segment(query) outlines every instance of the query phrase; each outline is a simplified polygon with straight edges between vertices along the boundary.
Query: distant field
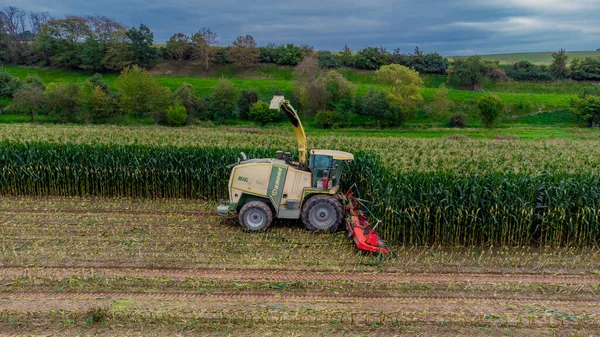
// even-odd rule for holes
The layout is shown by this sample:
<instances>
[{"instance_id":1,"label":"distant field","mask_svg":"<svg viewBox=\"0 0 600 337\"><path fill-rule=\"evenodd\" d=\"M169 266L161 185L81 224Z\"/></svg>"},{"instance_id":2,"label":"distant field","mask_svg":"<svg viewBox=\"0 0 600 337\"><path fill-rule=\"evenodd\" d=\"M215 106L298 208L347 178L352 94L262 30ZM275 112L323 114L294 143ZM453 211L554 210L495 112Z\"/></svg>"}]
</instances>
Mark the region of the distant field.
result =
<instances>
[{"instance_id":1,"label":"distant field","mask_svg":"<svg viewBox=\"0 0 600 337\"><path fill-rule=\"evenodd\" d=\"M540 64L550 64L552 61L552 52L528 52L526 53L515 53L497 54L481 55L482 59L493 61L499 61L502 63L510 63L517 62L523 60L528 60L533 63ZM578 57L587 57L600 56L600 51L567 51L570 59Z\"/></svg>"}]
</instances>

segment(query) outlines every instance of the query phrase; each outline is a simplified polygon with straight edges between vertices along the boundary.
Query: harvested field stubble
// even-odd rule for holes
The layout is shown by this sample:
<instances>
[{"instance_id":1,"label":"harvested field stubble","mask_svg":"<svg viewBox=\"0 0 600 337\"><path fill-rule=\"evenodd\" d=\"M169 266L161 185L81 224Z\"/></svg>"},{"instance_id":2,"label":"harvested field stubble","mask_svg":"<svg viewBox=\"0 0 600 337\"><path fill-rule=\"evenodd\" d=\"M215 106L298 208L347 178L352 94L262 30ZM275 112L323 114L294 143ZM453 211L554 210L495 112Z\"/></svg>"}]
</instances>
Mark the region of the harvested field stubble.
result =
<instances>
[{"instance_id":1,"label":"harvested field stubble","mask_svg":"<svg viewBox=\"0 0 600 337\"><path fill-rule=\"evenodd\" d=\"M86 197L16 197L2 196L0 201L0 330L4 333L47 333L70 335L82 332L113 335L252 335L261 334L302 335L347 335L348 331L373 336L385 336L399 333L433 335L456 333L471 336L573 334L595 335L599 328L600 307L598 307L600 258L599 250L578 248L393 246L397 259L383 258L358 252L344 233L321 235L308 232L299 224L278 222L266 233L244 233L234 217L224 218L205 215L216 205L194 199L145 199Z\"/></svg>"}]
</instances>

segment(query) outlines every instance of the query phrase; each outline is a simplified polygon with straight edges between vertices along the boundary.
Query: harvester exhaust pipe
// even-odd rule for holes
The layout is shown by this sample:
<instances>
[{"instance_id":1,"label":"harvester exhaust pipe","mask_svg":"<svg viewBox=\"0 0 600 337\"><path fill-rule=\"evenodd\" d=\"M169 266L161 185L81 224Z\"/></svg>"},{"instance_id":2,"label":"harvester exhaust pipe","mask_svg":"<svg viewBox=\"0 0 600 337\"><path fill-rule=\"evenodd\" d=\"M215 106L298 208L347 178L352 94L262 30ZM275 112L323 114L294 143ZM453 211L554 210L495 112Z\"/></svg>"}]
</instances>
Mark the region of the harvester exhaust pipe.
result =
<instances>
[{"instance_id":1,"label":"harvester exhaust pipe","mask_svg":"<svg viewBox=\"0 0 600 337\"><path fill-rule=\"evenodd\" d=\"M276 159L281 160L283 160L283 151L276 151Z\"/></svg>"},{"instance_id":2,"label":"harvester exhaust pipe","mask_svg":"<svg viewBox=\"0 0 600 337\"><path fill-rule=\"evenodd\" d=\"M286 163L288 163L291 159L291 154L290 152L286 152L283 154L283 158Z\"/></svg>"}]
</instances>

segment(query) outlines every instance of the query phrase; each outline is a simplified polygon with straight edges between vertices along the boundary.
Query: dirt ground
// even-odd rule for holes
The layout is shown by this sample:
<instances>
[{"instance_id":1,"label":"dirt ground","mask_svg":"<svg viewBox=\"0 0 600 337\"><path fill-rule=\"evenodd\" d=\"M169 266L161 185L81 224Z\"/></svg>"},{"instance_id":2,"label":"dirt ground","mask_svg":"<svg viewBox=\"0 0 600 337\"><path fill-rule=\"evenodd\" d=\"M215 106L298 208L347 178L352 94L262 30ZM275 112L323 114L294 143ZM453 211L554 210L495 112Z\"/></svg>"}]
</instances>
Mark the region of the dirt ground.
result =
<instances>
[{"instance_id":1,"label":"dirt ground","mask_svg":"<svg viewBox=\"0 0 600 337\"><path fill-rule=\"evenodd\" d=\"M53 336L77 335L86 336L407 336L600 336L600 251L593 249L513 247L391 247L395 257L385 257L359 252L344 232L332 234L311 234L297 222L278 222L266 233L243 232L235 217L223 218L216 216L215 204L183 200L158 200L1 197L0 202L0 335Z\"/></svg>"}]
</instances>

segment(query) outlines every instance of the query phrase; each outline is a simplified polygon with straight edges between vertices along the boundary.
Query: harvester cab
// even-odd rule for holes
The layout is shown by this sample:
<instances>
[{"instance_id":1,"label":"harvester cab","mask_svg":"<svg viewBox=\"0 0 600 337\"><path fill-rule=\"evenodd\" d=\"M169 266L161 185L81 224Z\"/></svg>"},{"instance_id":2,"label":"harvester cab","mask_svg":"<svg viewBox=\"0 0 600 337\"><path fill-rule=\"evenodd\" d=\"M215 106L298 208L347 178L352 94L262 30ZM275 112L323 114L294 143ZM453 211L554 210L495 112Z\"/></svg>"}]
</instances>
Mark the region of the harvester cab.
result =
<instances>
[{"instance_id":1,"label":"harvester cab","mask_svg":"<svg viewBox=\"0 0 600 337\"><path fill-rule=\"evenodd\" d=\"M352 205L340 191L340 183L346 164L355 159L351 153L333 150L307 150L306 134L297 113L288 100L281 96L274 96L269 108L283 111L292 124L298 147L298 162L292 162L290 152L277 151L275 158L248 159L242 153L242 160L233 166L228 184L229 200L222 201L217 210L219 214L225 216L233 212L239 214L240 224L249 231L263 231L271 225L274 218L283 219L302 219L306 228L312 231L334 232L345 219L346 214Z\"/></svg>"}]
</instances>

